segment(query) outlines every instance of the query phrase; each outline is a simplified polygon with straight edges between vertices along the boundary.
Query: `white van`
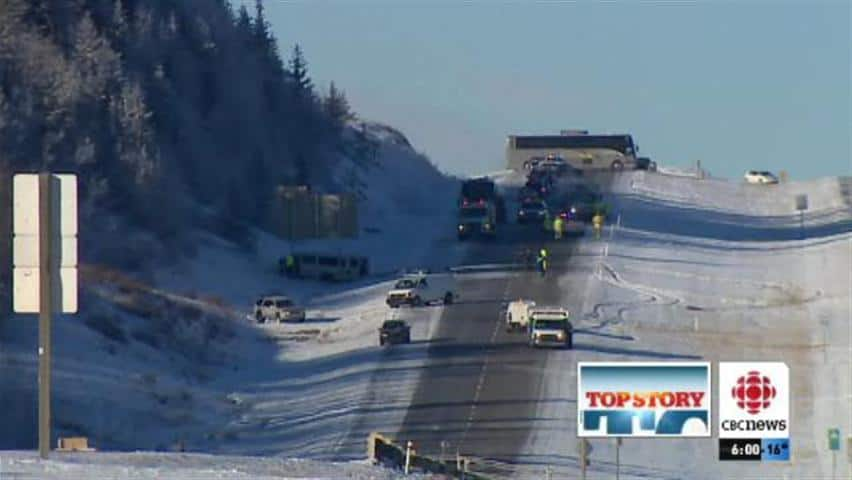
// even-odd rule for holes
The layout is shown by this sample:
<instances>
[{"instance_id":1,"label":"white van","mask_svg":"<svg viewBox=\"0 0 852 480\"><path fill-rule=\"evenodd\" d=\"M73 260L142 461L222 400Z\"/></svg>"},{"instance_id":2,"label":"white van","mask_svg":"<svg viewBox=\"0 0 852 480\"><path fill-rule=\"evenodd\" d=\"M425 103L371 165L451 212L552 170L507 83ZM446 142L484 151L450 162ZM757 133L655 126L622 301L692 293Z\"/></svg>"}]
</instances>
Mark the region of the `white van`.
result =
<instances>
[{"instance_id":1,"label":"white van","mask_svg":"<svg viewBox=\"0 0 852 480\"><path fill-rule=\"evenodd\" d=\"M508 303L505 313L506 328L507 332L526 331L529 324L529 318L531 309L535 306L535 302L519 299L519 300Z\"/></svg>"},{"instance_id":2,"label":"white van","mask_svg":"<svg viewBox=\"0 0 852 480\"><path fill-rule=\"evenodd\" d=\"M454 278L449 274L415 273L405 275L395 282L394 286L387 296L386 303L392 308L397 308L401 305L420 306L440 301L447 305L453 303L458 297Z\"/></svg>"},{"instance_id":3,"label":"white van","mask_svg":"<svg viewBox=\"0 0 852 480\"><path fill-rule=\"evenodd\" d=\"M302 278L314 279L333 282L344 281L351 281L366 276L369 272L369 264L366 257L347 255L328 255L309 253L297 253L293 255L295 265L292 272L287 272L285 262L283 258L279 261L282 274L290 274Z\"/></svg>"}]
</instances>

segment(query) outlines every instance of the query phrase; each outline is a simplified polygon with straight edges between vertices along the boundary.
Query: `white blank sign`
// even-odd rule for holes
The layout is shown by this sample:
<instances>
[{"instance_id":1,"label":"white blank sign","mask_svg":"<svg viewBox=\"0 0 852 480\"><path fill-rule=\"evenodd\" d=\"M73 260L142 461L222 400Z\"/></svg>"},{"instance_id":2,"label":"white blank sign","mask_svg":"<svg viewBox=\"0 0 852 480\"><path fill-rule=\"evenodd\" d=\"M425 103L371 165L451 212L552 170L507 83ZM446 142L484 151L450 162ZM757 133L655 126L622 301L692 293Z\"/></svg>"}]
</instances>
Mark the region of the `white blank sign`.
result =
<instances>
[{"instance_id":1,"label":"white blank sign","mask_svg":"<svg viewBox=\"0 0 852 480\"><path fill-rule=\"evenodd\" d=\"M39 299L40 295L39 268L23 267L15 267L13 273L13 303L14 311L18 313L38 313L40 309ZM78 297L77 292L78 286L77 267L66 267L54 271L53 296L52 303L54 311L58 313L77 313L78 307L77 301Z\"/></svg>"},{"instance_id":2,"label":"white blank sign","mask_svg":"<svg viewBox=\"0 0 852 480\"><path fill-rule=\"evenodd\" d=\"M16 313L39 313L39 278L40 251L39 236L39 174L16 174L13 179L13 305ZM65 313L77 313L77 254L78 250L77 239L78 228L77 203L77 177L72 174L52 174L51 178L52 188L51 220L53 224L53 250L51 257L54 271L53 296L53 307L55 311Z\"/></svg>"}]
</instances>

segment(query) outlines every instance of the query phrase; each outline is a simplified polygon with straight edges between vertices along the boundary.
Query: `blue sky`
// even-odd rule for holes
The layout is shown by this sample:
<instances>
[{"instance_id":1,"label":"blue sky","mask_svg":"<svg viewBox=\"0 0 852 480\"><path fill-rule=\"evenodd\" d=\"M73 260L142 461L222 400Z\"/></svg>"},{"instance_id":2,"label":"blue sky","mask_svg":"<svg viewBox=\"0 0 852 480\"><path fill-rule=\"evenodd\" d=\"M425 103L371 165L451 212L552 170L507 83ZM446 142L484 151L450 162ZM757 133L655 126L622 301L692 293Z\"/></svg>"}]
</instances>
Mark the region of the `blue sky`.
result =
<instances>
[{"instance_id":1,"label":"blue sky","mask_svg":"<svg viewBox=\"0 0 852 480\"><path fill-rule=\"evenodd\" d=\"M786 170L796 179L852 173L850 70L850 1L745 1L572 3L486 2L340 0L286 2L266 0L266 13L285 55L296 41L303 46L315 84L326 90L330 79L344 89L358 115L397 127L444 171L455 174L471 174L503 169L505 137L511 133L555 133L564 128L584 128L595 132L632 133L644 154L666 165L687 166L699 159L714 176L738 177L748 168ZM242 0L254 11L254 0Z\"/></svg>"}]
</instances>

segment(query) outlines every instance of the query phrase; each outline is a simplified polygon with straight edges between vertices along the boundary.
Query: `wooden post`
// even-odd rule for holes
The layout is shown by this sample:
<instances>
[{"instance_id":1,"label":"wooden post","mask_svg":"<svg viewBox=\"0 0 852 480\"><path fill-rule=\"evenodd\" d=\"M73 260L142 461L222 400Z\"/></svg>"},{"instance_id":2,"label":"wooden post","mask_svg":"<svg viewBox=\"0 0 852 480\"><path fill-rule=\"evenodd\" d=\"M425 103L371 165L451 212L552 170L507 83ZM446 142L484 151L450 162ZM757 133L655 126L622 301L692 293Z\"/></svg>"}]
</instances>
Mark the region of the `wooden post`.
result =
<instances>
[{"instance_id":1,"label":"wooden post","mask_svg":"<svg viewBox=\"0 0 852 480\"><path fill-rule=\"evenodd\" d=\"M616 441L616 480L620 480L620 448L622 444L622 438L617 436Z\"/></svg>"},{"instance_id":2,"label":"wooden post","mask_svg":"<svg viewBox=\"0 0 852 480\"><path fill-rule=\"evenodd\" d=\"M50 388L51 382L51 319L53 311L52 270L53 222L51 217L52 209L52 203L51 174L42 172L39 176L39 263L40 300L39 323L39 367L38 432L39 454L42 459L47 459L50 450L51 420Z\"/></svg>"}]
</instances>

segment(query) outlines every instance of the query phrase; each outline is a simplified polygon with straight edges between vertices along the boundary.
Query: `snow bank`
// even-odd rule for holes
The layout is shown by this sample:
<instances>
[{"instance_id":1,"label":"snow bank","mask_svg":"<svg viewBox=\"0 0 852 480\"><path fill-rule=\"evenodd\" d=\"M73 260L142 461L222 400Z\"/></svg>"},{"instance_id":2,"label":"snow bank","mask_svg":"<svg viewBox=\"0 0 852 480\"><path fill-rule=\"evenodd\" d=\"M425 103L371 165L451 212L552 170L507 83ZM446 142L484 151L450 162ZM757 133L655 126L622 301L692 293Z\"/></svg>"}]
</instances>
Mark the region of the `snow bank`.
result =
<instances>
[{"instance_id":1,"label":"snow bank","mask_svg":"<svg viewBox=\"0 0 852 480\"><path fill-rule=\"evenodd\" d=\"M739 181L711 178L700 178L666 175L653 172L638 171L621 176L616 183L615 188L621 194L639 196L661 201L681 203L719 212L732 212L757 216L784 216L797 215L795 199L797 195L808 195L808 214L825 215L835 213L848 217L852 215L849 193L844 191L844 179L836 177L829 177L805 181L793 181L772 185L752 185ZM624 188L629 181L630 188Z\"/></svg>"},{"instance_id":2,"label":"snow bank","mask_svg":"<svg viewBox=\"0 0 852 480\"><path fill-rule=\"evenodd\" d=\"M43 480L87 479L178 480L221 479L237 480L244 479L270 480L301 479L389 479L403 478L402 473L363 463L329 463L282 458L218 456L196 454L112 453L54 453L48 461L42 461L33 452L0 452L0 478L37 478ZM417 474L412 478L423 478Z\"/></svg>"}]
</instances>

